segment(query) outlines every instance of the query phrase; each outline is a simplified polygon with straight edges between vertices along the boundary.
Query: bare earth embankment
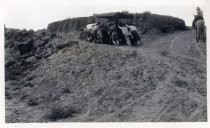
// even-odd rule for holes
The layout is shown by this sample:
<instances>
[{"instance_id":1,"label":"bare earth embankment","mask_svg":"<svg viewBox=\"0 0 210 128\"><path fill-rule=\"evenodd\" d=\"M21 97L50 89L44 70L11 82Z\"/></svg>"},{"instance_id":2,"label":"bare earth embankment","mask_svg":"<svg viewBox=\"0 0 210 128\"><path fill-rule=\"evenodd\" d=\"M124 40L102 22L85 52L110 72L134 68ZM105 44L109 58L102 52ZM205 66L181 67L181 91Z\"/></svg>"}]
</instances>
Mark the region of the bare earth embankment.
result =
<instances>
[{"instance_id":1,"label":"bare earth embankment","mask_svg":"<svg viewBox=\"0 0 210 128\"><path fill-rule=\"evenodd\" d=\"M186 31L176 32L169 34L162 34L155 36L147 36L142 40L145 40L144 46L138 48L123 46L116 47L107 45L92 44L80 40L70 34L65 34L58 38L49 41L51 44L61 42L69 42L64 45L56 45L58 49L48 57L40 59L31 63L30 67L17 75L17 78L6 80L6 122L38 122L59 121L63 122L104 121L109 121L113 122L120 121L187 121L207 121L206 72L206 59L205 50L199 46L204 44L196 45L192 29Z\"/></svg>"}]
</instances>

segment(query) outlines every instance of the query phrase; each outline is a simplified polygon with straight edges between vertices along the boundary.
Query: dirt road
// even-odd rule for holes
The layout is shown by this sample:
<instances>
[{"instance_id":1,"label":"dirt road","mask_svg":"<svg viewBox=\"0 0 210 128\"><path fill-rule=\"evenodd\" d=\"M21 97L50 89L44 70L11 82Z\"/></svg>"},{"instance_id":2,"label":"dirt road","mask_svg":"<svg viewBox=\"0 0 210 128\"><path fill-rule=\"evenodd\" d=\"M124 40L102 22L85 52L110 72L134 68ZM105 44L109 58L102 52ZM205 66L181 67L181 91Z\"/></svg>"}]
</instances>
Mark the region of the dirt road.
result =
<instances>
[{"instance_id":1,"label":"dirt road","mask_svg":"<svg viewBox=\"0 0 210 128\"><path fill-rule=\"evenodd\" d=\"M140 54L142 54L148 57L148 59L152 59L154 63L148 63L151 67L155 67L157 68L150 72L154 72L158 68L162 68L162 70L166 71L165 80L163 81L158 81L159 86L154 90L150 91L143 96L139 99L128 106L126 106L126 110L134 109L133 114L136 115L135 121L197 121L205 121L206 107L206 60L205 51L204 47L199 47L205 45L203 42L198 42L204 44L197 44L194 37L193 31L185 31L181 32L172 34L165 36L150 44L145 44L146 46L137 50L136 51ZM142 101L147 102L142 105L139 105ZM123 50L127 50L130 48L126 48L122 47ZM125 111L125 109L122 110Z\"/></svg>"}]
</instances>

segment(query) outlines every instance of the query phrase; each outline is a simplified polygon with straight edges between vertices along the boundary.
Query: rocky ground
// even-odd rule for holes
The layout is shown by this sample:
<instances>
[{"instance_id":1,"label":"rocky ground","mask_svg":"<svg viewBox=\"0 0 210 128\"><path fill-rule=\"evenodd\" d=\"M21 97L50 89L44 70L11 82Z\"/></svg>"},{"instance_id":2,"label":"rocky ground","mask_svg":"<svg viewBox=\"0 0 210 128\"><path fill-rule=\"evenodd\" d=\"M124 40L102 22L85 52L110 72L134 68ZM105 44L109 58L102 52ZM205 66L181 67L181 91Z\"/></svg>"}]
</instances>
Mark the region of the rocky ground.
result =
<instances>
[{"instance_id":1,"label":"rocky ground","mask_svg":"<svg viewBox=\"0 0 210 128\"><path fill-rule=\"evenodd\" d=\"M90 121L97 122L106 122L139 121L166 122L207 121L207 113L206 60L206 54L205 43L202 42L196 43L193 30L179 31L172 33L164 33L148 34L143 37L144 46L140 47L114 46L96 44L88 43L79 39L77 32L72 32L68 34L57 34L49 33L44 30L33 32L27 31L24 36L24 31L14 30L8 30L6 33L5 51L6 83L5 87L6 99L6 122L49 122L53 121L60 122L86 122ZM24 50L26 46L31 48L29 51Z\"/></svg>"}]
</instances>

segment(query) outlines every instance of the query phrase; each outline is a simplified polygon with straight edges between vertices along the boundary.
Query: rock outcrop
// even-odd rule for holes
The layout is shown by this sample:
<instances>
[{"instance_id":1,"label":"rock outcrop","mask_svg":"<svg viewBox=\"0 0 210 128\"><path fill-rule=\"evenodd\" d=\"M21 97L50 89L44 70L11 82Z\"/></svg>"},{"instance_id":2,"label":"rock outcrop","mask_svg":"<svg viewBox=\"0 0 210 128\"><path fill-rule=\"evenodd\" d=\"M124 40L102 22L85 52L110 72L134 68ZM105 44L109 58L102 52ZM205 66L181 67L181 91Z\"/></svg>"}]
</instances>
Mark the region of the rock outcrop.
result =
<instances>
[{"instance_id":1,"label":"rock outcrop","mask_svg":"<svg viewBox=\"0 0 210 128\"><path fill-rule=\"evenodd\" d=\"M31 64L36 64L39 60L43 58L47 58L57 51L59 49L63 48L71 43L71 39L67 39L69 40L67 42L63 42L58 34L47 32L46 29L38 30L37 31L29 30L28 31L24 29L23 30L6 28L5 31L5 60L6 76L6 80L16 79L16 77L17 77L26 71L26 69L32 67Z\"/></svg>"},{"instance_id":2,"label":"rock outcrop","mask_svg":"<svg viewBox=\"0 0 210 128\"><path fill-rule=\"evenodd\" d=\"M49 24L47 28L47 31L50 32L65 32L65 33L74 31L78 31L82 29L88 24L95 21L93 17L82 17L78 18L68 19L64 20L55 22Z\"/></svg>"},{"instance_id":3,"label":"rock outcrop","mask_svg":"<svg viewBox=\"0 0 210 128\"><path fill-rule=\"evenodd\" d=\"M152 14L149 12L143 12L145 13L140 13L134 14L134 18L133 23L138 29L142 31L142 33L146 33L152 29L156 28L157 29L161 32L167 33L172 31L172 32L176 30L185 30L186 28L184 20L175 17L169 16L165 16L156 14ZM66 33L74 31L79 31L85 28L87 24L97 22L106 22L107 20L108 19L100 18L100 19L95 16L91 16L89 17L81 17L77 18L67 19L60 21L54 22L49 24L47 28L47 31L52 32L62 32Z\"/></svg>"}]
</instances>

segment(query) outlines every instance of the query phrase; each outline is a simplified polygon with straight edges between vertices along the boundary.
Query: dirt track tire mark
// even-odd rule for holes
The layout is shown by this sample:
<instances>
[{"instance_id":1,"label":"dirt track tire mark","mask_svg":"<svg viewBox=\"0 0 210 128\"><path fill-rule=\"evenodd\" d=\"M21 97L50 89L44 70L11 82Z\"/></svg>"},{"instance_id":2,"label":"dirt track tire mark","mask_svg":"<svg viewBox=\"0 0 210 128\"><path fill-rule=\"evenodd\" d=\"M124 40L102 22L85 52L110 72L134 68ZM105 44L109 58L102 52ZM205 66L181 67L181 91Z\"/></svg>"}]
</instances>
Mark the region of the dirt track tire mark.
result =
<instances>
[{"instance_id":1,"label":"dirt track tire mark","mask_svg":"<svg viewBox=\"0 0 210 128\"><path fill-rule=\"evenodd\" d=\"M170 53L173 53L173 48L174 50L173 46L176 41L177 43L177 39L182 35L180 33L179 35L174 38L174 39L170 41L170 46L169 50L170 48Z\"/></svg>"},{"instance_id":2,"label":"dirt track tire mark","mask_svg":"<svg viewBox=\"0 0 210 128\"><path fill-rule=\"evenodd\" d=\"M200 47L197 44L194 38L195 38L193 32L191 31L186 31L188 32L183 32L181 33L172 40L170 42L170 53L172 53L174 55L180 55L186 58L192 58L196 59L194 58L201 60L199 59L204 59L205 57L204 53L202 52Z\"/></svg>"}]
</instances>

